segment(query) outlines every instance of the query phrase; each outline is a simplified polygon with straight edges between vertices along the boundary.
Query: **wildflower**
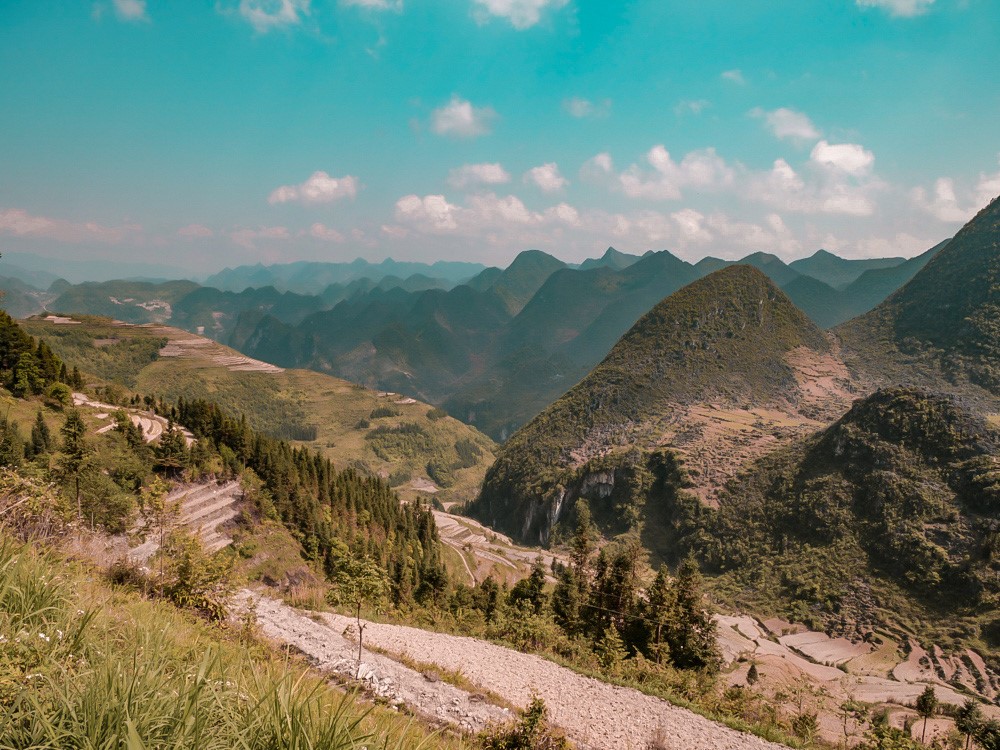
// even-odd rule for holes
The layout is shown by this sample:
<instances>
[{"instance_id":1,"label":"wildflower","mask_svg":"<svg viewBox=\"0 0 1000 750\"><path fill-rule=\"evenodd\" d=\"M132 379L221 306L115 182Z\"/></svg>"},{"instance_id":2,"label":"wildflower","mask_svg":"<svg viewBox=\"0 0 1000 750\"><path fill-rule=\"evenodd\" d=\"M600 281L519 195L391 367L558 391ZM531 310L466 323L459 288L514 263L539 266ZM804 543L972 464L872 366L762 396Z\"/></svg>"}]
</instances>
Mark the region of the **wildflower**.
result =
<instances>
[{"instance_id":1,"label":"wildflower","mask_svg":"<svg viewBox=\"0 0 1000 750\"><path fill-rule=\"evenodd\" d=\"M40 632L38 635L38 637L46 642L50 642L50 637L48 636L44 633Z\"/></svg>"}]
</instances>

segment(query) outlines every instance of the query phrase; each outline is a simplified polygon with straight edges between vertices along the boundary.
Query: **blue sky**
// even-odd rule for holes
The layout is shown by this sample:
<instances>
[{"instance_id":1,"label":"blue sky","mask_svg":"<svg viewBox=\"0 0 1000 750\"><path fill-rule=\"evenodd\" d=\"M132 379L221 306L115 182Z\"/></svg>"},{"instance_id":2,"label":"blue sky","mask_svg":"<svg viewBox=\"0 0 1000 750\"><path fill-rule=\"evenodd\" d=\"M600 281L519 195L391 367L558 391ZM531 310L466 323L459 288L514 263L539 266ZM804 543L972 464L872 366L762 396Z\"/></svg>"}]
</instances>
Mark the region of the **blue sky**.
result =
<instances>
[{"instance_id":1,"label":"blue sky","mask_svg":"<svg viewBox=\"0 0 1000 750\"><path fill-rule=\"evenodd\" d=\"M103 0L75 3L10 0L0 16L0 248L61 258L143 260L204 272L235 263L323 259L465 259L505 265L521 249L535 246L572 262L601 253L609 244L629 252L668 248L684 258L737 257L760 249L795 259L823 247L847 256L912 255L948 236L1000 189L1000 4L992 0L731 0L599 2L595 0L227 0L177 3L158 0Z\"/></svg>"}]
</instances>

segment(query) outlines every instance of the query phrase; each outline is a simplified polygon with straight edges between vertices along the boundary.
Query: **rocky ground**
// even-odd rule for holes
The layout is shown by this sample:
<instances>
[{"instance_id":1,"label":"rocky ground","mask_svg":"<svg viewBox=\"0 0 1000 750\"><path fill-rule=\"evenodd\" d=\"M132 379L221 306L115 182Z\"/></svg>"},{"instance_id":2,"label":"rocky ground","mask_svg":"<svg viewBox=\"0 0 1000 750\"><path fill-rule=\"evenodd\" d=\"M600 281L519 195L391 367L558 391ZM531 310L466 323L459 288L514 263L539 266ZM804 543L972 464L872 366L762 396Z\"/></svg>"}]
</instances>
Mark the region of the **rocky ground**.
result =
<instances>
[{"instance_id":1,"label":"rocky ground","mask_svg":"<svg viewBox=\"0 0 1000 750\"><path fill-rule=\"evenodd\" d=\"M403 626L366 623L364 641L380 650L438 666L442 671L457 672L476 690L463 690L408 668L396 660L364 650L361 671L357 672L356 641L343 637L344 630L353 633L353 619L333 614L316 615L316 619L271 599L244 590L237 598L238 604L255 608L258 627L265 636L292 646L307 655L318 668L345 676L360 675L376 694L394 703L404 704L419 714L468 730L477 730L490 721L510 719L512 713L490 703L484 694L491 693L521 708L536 694L545 700L553 719L580 747L595 750L644 750L654 737L666 737L667 747L678 750L775 750L782 746L724 727L692 712L628 688L618 687L584 676L544 659L476 639L431 632Z\"/></svg>"}]
</instances>

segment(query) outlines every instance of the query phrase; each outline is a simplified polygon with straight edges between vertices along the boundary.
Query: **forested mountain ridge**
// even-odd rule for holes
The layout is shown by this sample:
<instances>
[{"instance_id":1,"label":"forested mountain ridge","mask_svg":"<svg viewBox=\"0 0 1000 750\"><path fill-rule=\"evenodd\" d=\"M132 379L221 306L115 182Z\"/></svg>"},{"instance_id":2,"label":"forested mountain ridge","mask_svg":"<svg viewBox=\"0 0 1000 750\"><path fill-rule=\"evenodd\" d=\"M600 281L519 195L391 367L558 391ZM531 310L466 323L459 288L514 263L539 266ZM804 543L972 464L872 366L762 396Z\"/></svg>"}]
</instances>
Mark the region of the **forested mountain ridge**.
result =
<instances>
[{"instance_id":1,"label":"forested mountain ridge","mask_svg":"<svg viewBox=\"0 0 1000 750\"><path fill-rule=\"evenodd\" d=\"M896 383L920 385L957 392L980 403L987 410L996 410L1000 397L1000 201L999 197L983 209L905 285L870 312L833 329L843 345L845 360L856 376L876 384Z\"/></svg>"},{"instance_id":2,"label":"forested mountain ridge","mask_svg":"<svg viewBox=\"0 0 1000 750\"><path fill-rule=\"evenodd\" d=\"M594 515L618 532L636 525L649 463L677 463L672 451L689 455L702 470L696 481L707 499L730 471L772 444L776 433L784 437L820 424L812 418L829 413L845 400L834 384L837 364L826 336L761 272L748 266L730 266L678 290L641 318L587 377L518 432L501 449L471 510L478 517L523 539L546 540L563 513L580 496L596 501L604 511ZM743 444L726 467L717 466L713 451L733 442L735 430Z\"/></svg>"}]
</instances>

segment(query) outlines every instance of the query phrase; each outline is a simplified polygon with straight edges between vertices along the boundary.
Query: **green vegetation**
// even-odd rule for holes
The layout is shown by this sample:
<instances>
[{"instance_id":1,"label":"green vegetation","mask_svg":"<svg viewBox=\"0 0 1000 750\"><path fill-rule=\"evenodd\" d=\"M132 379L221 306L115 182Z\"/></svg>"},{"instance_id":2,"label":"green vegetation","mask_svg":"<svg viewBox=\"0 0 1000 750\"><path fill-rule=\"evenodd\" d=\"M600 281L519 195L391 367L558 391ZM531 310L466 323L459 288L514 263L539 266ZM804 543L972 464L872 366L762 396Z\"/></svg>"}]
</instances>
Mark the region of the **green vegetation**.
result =
<instances>
[{"instance_id":1,"label":"green vegetation","mask_svg":"<svg viewBox=\"0 0 1000 750\"><path fill-rule=\"evenodd\" d=\"M275 373L229 370L215 359L236 356L236 352L214 344L197 348L185 357L157 357L171 329L112 325L106 321L88 318L82 325L57 325L37 320L25 322L27 328L50 341L54 352L67 361L80 363L85 373L113 381L109 390L100 394L102 400L113 403L124 402L123 385L143 394L152 394L168 404L183 400L209 399L231 415L244 414L250 427L256 431L308 446L344 467L352 467L362 474L397 475L408 473L412 479L427 477L427 464L432 461L448 469L450 484L435 496L440 502L467 502L474 496L493 457L494 443L479 432L442 413L431 416L426 403L397 404L359 386L318 373L298 369ZM424 449L405 456L397 452L391 460L380 457L366 438L373 412L392 409L400 415L377 417L378 426L392 429L405 424L417 424L426 435ZM454 446L466 440L482 452L475 464L453 469L462 462ZM404 501L414 501L423 495L409 486L398 487Z\"/></svg>"},{"instance_id":2,"label":"green vegetation","mask_svg":"<svg viewBox=\"0 0 1000 750\"><path fill-rule=\"evenodd\" d=\"M65 361L74 363L75 367L98 378L132 388L136 386L138 373L158 358L158 354L167 340L146 330L142 336L123 335L125 329L100 319L85 319L84 325L53 325L37 321L25 321L22 326L29 332L47 337L53 349Z\"/></svg>"},{"instance_id":3,"label":"green vegetation","mask_svg":"<svg viewBox=\"0 0 1000 750\"><path fill-rule=\"evenodd\" d=\"M547 708L542 700L536 696L522 713L520 721L507 726L489 727L479 735L479 744L483 750L571 750L572 746L563 734L549 725Z\"/></svg>"},{"instance_id":4,"label":"green vegetation","mask_svg":"<svg viewBox=\"0 0 1000 750\"><path fill-rule=\"evenodd\" d=\"M160 283L115 280L104 282L86 282L65 289L56 300L49 305L50 309L62 313L101 316L131 323L165 322L171 316L171 304L199 288L195 282L183 280Z\"/></svg>"},{"instance_id":5,"label":"green vegetation","mask_svg":"<svg viewBox=\"0 0 1000 750\"><path fill-rule=\"evenodd\" d=\"M975 217L902 288L869 313L839 327L837 332L844 344L848 364L861 375L878 383L912 384L961 392L995 409L1000 391L1000 221L1000 199L996 199Z\"/></svg>"},{"instance_id":6,"label":"green vegetation","mask_svg":"<svg viewBox=\"0 0 1000 750\"><path fill-rule=\"evenodd\" d=\"M638 485L649 459L642 449L653 450L661 437L659 421L686 403L720 401L744 406L778 401L795 392L794 374L783 358L787 352L801 345L823 353L830 347L823 334L761 272L746 266L733 266L705 277L673 294L640 319L591 374L507 441L487 475L480 496L470 509L475 516L522 539L545 540L562 507L580 497L585 478L601 471L625 471ZM642 505L637 493L621 491L616 481L616 492L627 495L623 502ZM588 462L577 454L601 456ZM625 529L633 524L625 518Z\"/></svg>"},{"instance_id":7,"label":"green vegetation","mask_svg":"<svg viewBox=\"0 0 1000 750\"><path fill-rule=\"evenodd\" d=\"M90 748L97 747L158 748L179 747L260 749L318 747L333 749L447 747L452 743L430 736L387 711L365 710L306 671L304 665L282 659L256 640L250 628L239 632L209 625L167 603L149 601L118 587L109 587L89 570L39 549L39 544L21 545L0 529L0 727L0 748Z\"/></svg>"}]
</instances>

